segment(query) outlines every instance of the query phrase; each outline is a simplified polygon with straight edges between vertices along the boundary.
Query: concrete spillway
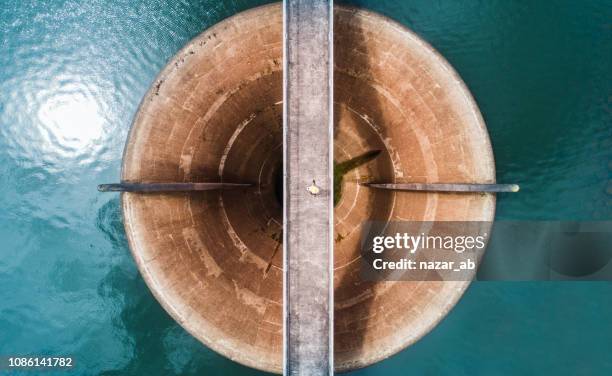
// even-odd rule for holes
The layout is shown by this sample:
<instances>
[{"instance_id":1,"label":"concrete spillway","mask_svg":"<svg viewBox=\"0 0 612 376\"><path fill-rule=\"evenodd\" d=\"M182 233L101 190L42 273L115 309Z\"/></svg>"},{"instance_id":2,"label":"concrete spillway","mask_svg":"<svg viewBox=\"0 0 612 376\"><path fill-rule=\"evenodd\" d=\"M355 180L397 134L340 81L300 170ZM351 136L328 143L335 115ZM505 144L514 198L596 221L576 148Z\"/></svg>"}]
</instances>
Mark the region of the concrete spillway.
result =
<instances>
[{"instance_id":1,"label":"concrete spillway","mask_svg":"<svg viewBox=\"0 0 612 376\"><path fill-rule=\"evenodd\" d=\"M238 362L267 371L280 372L282 364L282 163L282 9L278 3L241 13L206 30L179 52L161 73L142 102L125 149L122 180L148 182L181 181L243 181L256 183L255 187L242 190L163 194L122 194L125 225L130 246L141 273L157 299L177 321L204 344ZM406 347L431 330L459 299L469 282L364 282L359 279L360 226L367 220L493 220L495 200L493 194L476 195L394 192L367 189L356 184L364 179L391 182L495 182L494 162L486 128L471 96L452 68L429 46L404 27L371 12L338 6L335 11L334 62L335 159L340 162L373 150L384 150L375 160L356 169L344 178L342 197L335 208L334 257L334 340L335 366L338 371L367 366Z\"/></svg>"}]
</instances>

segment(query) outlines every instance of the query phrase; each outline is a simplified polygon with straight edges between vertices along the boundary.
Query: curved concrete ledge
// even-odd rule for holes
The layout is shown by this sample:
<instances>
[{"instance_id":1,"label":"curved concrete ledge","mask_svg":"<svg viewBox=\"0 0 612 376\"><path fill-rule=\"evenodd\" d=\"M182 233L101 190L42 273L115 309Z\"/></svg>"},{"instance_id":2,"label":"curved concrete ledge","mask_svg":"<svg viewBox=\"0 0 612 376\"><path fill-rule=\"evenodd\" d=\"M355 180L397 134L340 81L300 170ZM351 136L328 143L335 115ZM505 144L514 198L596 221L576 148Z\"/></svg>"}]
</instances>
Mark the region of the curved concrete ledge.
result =
<instances>
[{"instance_id":1,"label":"curved concrete ledge","mask_svg":"<svg viewBox=\"0 0 612 376\"><path fill-rule=\"evenodd\" d=\"M132 181L244 181L257 183L257 188L234 191L143 195L124 193L122 202L126 230L133 256L149 288L169 314L204 344L235 361L266 371L280 372L282 361L282 209L279 203L278 181L282 160L282 16L279 3L242 12L206 30L179 52L161 73L141 104L127 142L121 179ZM451 309L467 287L469 282L361 282L358 277L360 226L366 220L493 220L495 195L396 193L367 189L356 183L369 179L399 182L495 182L494 162L486 128L473 99L459 77L440 55L409 30L379 15L363 10L340 7L335 10L335 154L338 162L377 148L384 151L376 160L358 168L344 179L343 195L335 210L335 358L337 371L363 367L387 357L408 346L432 329Z\"/></svg>"}]
</instances>

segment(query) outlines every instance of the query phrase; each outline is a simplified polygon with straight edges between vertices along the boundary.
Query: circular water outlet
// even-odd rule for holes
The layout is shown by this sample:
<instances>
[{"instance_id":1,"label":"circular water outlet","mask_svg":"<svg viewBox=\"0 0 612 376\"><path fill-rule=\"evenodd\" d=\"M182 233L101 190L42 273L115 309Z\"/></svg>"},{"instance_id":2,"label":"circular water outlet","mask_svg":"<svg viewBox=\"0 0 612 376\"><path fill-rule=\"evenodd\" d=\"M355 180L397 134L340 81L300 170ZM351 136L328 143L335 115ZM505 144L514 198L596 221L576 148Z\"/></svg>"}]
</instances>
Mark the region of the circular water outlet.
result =
<instances>
[{"instance_id":1,"label":"circular water outlet","mask_svg":"<svg viewBox=\"0 0 612 376\"><path fill-rule=\"evenodd\" d=\"M219 192L160 194L122 194L125 225L130 247L139 269L151 291L170 315L195 337L214 350L245 365L272 372L282 371L282 205L279 199L278 172L282 162L282 12L279 3L246 11L220 22L195 38L168 63L142 101L127 142L121 179L132 181L242 181L256 183L252 188ZM338 163L377 149L382 151L376 158L343 175L341 196L335 208L335 323L335 367L339 371L363 367L383 359L412 344L434 327L453 307L470 282L366 282L359 279L359 267L361 227L366 220L419 220L492 221L496 202L494 195L473 195L394 192L366 189L357 182L371 180L394 182L495 182L494 162L486 127L468 90L448 63L425 42L401 25L369 11L336 6L334 50L335 158Z\"/></svg>"}]
</instances>

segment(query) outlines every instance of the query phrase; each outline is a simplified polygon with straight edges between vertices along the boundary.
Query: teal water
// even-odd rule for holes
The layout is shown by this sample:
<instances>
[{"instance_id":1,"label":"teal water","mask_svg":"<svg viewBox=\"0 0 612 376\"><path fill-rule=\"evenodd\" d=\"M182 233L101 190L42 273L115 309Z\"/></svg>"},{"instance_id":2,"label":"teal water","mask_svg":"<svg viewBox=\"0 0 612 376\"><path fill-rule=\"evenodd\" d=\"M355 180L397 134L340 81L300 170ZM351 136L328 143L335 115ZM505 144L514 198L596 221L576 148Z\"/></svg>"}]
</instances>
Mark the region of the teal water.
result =
<instances>
[{"instance_id":1,"label":"teal water","mask_svg":"<svg viewBox=\"0 0 612 376\"><path fill-rule=\"evenodd\" d=\"M97 183L117 181L124 141L139 101L165 62L192 37L227 16L261 3L256 1L70 0L1 0L0 11L0 355L74 355L78 374L133 375L255 375L260 373L231 362L200 345L165 313L146 288L127 249L116 195L96 192ZM450 61L471 89L487 123L494 147L499 181L521 183L521 194L500 197L497 215L499 219L612 219L612 5L605 1L512 2L508 1L366 1L351 2L387 15L412 28ZM612 375L612 283L548 283L474 282L460 303L437 328L417 344L391 358L352 375L528 375L533 374Z\"/></svg>"}]
</instances>

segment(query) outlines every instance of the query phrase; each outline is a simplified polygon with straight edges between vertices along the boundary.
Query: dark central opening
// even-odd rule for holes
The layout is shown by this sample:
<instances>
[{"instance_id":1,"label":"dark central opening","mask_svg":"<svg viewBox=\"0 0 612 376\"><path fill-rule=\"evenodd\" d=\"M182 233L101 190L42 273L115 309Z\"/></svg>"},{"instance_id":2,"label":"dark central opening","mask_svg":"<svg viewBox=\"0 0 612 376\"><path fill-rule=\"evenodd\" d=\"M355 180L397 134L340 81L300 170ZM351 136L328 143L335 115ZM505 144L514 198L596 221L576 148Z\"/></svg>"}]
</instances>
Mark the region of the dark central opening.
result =
<instances>
[{"instance_id":1,"label":"dark central opening","mask_svg":"<svg viewBox=\"0 0 612 376\"><path fill-rule=\"evenodd\" d=\"M283 167L281 163L277 168L274 177L274 191L276 199L278 203L281 208L283 207Z\"/></svg>"}]
</instances>

